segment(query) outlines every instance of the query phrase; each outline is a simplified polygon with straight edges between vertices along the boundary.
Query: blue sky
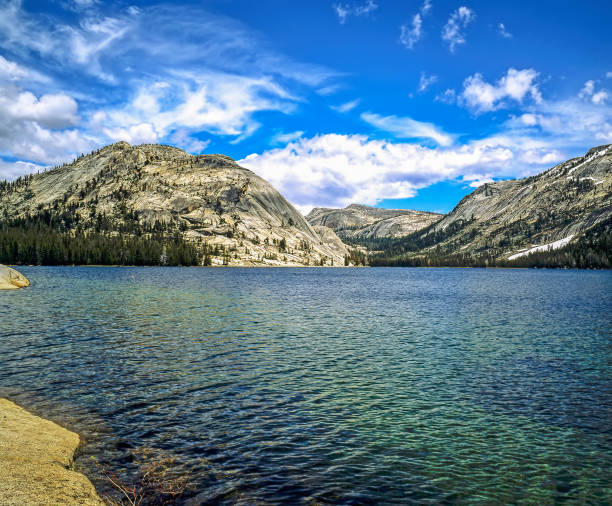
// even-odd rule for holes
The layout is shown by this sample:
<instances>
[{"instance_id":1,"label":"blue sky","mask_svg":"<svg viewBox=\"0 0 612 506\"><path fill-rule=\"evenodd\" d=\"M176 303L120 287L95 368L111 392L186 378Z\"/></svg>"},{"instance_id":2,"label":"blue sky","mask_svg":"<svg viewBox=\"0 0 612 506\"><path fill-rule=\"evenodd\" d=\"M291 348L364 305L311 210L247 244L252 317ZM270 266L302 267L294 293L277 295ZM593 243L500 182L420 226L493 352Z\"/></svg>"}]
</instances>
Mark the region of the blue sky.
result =
<instances>
[{"instance_id":1,"label":"blue sky","mask_svg":"<svg viewBox=\"0 0 612 506\"><path fill-rule=\"evenodd\" d=\"M337 207L353 203L448 212L463 195L484 182L533 174L600 144L612 143L612 8L608 2L456 1L331 0L287 1L220 0L172 2L77 0L0 0L0 178L12 179L115 141L168 143L194 153L224 153L266 178L304 213L314 206Z\"/></svg>"}]
</instances>

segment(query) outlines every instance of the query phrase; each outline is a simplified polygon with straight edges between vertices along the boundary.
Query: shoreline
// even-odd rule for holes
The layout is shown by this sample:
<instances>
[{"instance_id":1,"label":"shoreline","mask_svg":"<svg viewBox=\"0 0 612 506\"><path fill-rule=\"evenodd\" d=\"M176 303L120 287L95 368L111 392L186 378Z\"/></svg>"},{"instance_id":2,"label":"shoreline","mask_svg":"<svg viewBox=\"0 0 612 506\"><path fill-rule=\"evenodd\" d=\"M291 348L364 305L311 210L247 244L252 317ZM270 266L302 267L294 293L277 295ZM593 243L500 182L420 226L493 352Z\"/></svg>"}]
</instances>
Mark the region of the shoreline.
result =
<instances>
[{"instance_id":1,"label":"shoreline","mask_svg":"<svg viewBox=\"0 0 612 506\"><path fill-rule=\"evenodd\" d=\"M64 428L53 422L34 415L8 399L0 398L0 504L8 506L20 506L26 504L49 505L70 505L99 506L104 504L91 482L85 475L74 470L74 453L80 445L79 435Z\"/></svg>"}]
</instances>

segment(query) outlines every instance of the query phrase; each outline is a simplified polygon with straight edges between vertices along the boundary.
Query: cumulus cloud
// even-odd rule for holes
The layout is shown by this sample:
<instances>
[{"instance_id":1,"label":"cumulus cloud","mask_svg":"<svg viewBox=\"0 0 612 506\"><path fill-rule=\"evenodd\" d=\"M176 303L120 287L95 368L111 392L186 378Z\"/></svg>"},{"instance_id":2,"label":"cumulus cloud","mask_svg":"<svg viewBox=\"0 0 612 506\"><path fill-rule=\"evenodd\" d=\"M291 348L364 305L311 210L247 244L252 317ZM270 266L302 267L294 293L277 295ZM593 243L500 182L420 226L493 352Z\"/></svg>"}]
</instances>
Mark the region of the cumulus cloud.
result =
<instances>
[{"instance_id":1,"label":"cumulus cloud","mask_svg":"<svg viewBox=\"0 0 612 506\"><path fill-rule=\"evenodd\" d=\"M21 82L29 82L29 78L37 78L37 74L24 67L2 57L0 61L0 155L7 157L16 158L23 161L12 162L10 171L4 163L0 172L0 176L13 177L15 173L21 174L26 168L38 166L27 162L35 162L46 164L59 162L81 151L88 151L94 144L91 138L81 133L75 128L79 122L78 105L74 98L64 93L50 93L37 95L23 88Z\"/></svg>"},{"instance_id":2,"label":"cumulus cloud","mask_svg":"<svg viewBox=\"0 0 612 506\"><path fill-rule=\"evenodd\" d=\"M371 139L362 135L349 135L327 134L297 141L284 147L249 156L238 162L269 181L303 212L307 212L313 207L342 207L354 202L372 205L383 199L408 198L414 196L417 190L443 180L455 179L466 173L465 181L481 180L489 175L498 176L508 174L517 156L511 149L498 140L484 140L453 148L429 148L410 143L396 143Z\"/></svg>"},{"instance_id":3,"label":"cumulus cloud","mask_svg":"<svg viewBox=\"0 0 612 506\"><path fill-rule=\"evenodd\" d=\"M596 84L595 80L587 80L584 85L578 96L581 98L589 100L595 104L603 104L607 101L609 96L607 90L601 89L597 92L595 88Z\"/></svg>"},{"instance_id":4,"label":"cumulus cloud","mask_svg":"<svg viewBox=\"0 0 612 506\"><path fill-rule=\"evenodd\" d=\"M504 38L509 39L513 37L512 33L509 32L506 28L504 24L505 23L499 23L498 26L498 31L500 35Z\"/></svg>"},{"instance_id":5,"label":"cumulus cloud","mask_svg":"<svg viewBox=\"0 0 612 506\"><path fill-rule=\"evenodd\" d=\"M177 6L165 4L134 8L110 6L102 11L102 2L80 2L83 8L67 19L28 12L20 0L0 0L0 48L18 57L16 62L0 55L0 102L0 147L2 156L50 164L112 141L125 140L132 143L149 142L172 142L193 152L204 149L206 134L229 136L234 143L252 134L261 126L255 118L262 110L290 114L303 99L300 94L334 86L338 74L322 66L295 61L271 49L267 41L238 21L208 12L198 6ZM49 77L32 70L28 64L48 70ZM87 83L75 92L74 74L81 76L79 83Z\"/></svg>"},{"instance_id":6,"label":"cumulus cloud","mask_svg":"<svg viewBox=\"0 0 612 506\"><path fill-rule=\"evenodd\" d=\"M378 8L378 5L372 0L368 0L367 2L359 3L337 3L332 6L338 17L341 24L345 23L348 17L353 16L357 17L360 16L364 16L369 14Z\"/></svg>"},{"instance_id":7,"label":"cumulus cloud","mask_svg":"<svg viewBox=\"0 0 612 506\"><path fill-rule=\"evenodd\" d=\"M436 75L430 75L428 76L425 72L421 72L418 88L419 93L420 92L424 92L430 86L436 82L437 82L438 78Z\"/></svg>"},{"instance_id":8,"label":"cumulus cloud","mask_svg":"<svg viewBox=\"0 0 612 506\"><path fill-rule=\"evenodd\" d=\"M462 6L452 13L442 31L442 39L448 43L450 51L454 52L457 46L465 43L466 42L464 30L474 20L476 16L473 10L464 6Z\"/></svg>"},{"instance_id":9,"label":"cumulus cloud","mask_svg":"<svg viewBox=\"0 0 612 506\"><path fill-rule=\"evenodd\" d=\"M452 136L444 132L432 123L421 122L408 117L398 117L394 115L388 116L383 116L368 112L361 115L362 119L371 125L379 129L390 133L399 138L426 139L430 139L440 145L445 146L452 144L453 140Z\"/></svg>"},{"instance_id":10,"label":"cumulus cloud","mask_svg":"<svg viewBox=\"0 0 612 506\"><path fill-rule=\"evenodd\" d=\"M542 100L540 92L535 81L538 75L536 71L532 69L517 70L511 67L505 75L494 84L487 83L481 74L477 73L467 78L464 82L464 88L460 98L461 103L467 106L477 113L482 113L507 107L509 99L521 103L528 94L538 103Z\"/></svg>"}]
</instances>

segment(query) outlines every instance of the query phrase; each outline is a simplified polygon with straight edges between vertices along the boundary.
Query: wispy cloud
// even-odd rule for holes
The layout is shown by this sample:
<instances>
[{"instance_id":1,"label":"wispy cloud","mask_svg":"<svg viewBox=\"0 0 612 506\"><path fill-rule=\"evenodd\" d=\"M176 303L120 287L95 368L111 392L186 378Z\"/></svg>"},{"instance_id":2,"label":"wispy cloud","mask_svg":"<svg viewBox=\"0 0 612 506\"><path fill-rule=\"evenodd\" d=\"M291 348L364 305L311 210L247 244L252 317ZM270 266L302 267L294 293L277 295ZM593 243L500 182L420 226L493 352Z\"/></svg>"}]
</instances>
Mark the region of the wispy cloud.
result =
<instances>
[{"instance_id":1,"label":"wispy cloud","mask_svg":"<svg viewBox=\"0 0 612 506\"><path fill-rule=\"evenodd\" d=\"M29 68L23 66L13 61L9 61L0 54L0 81L7 81L11 82L24 81L37 81L47 83L51 80L47 77Z\"/></svg>"},{"instance_id":2,"label":"wispy cloud","mask_svg":"<svg viewBox=\"0 0 612 506\"><path fill-rule=\"evenodd\" d=\"M447 146L453 143L453 137L443 131L433 123L421 122L408 117L398 117L394 115L388 116L381 116L370 112L361 114L361 117L364 121L381 130L391 133L397 138L424 139L430 139L442 146Z\"/></svg>"},{"instance_id":3,"label":"wispy cloud","mask_svg":"<svg viewBox=\"0 0 612 506\"><path fill-rule=\"evenodd\" d=\"M68 17L29 13L20 0L0 0L0 46L8 56L0 56L1 113L0 123L12 121L15 127L0 128L0 144L3 156L50 164L115 140L134 142L175 142L192 151L204 150L207 134L228 136L237 142L254 133L261 126L255 118L260 111L276 111L282 114L291 114L304 95L336 85L335 79L339 74L325 67L296 61L272 49L263 37L236 20L210 13L197 6L156 5L145 7L102 6L101 2L85 2ZM81 77L76 81L72 78L76 73ZM17 118L16 104L21 108Z\"/></svg>"},{"instance_id":4,"label":"wispy cloud","mask_svg":"<svg viewBox=\"0 0 612 506\"><path fill-rule=\"evenodd\" d=\"M457 46L463 44L466 42L464 30L474 20L476 16L473 10L464 6L462 6L452 13L442 31L442 39L448 43L450 51L454 52Z\"/></svg>"},{"instance_id":5,"label":"wispy cloud","mask_svg":"<svg viewBox=\"0 0 612 506\"><path fill-rule=\"evenodd\" d=\"M284 145L291 142L295 141L299 139L304 135L304 131L297 131L293 132L286 133L280 132L276 134L271 138L270 143L273 145Z\"/></svg>"},{"instance_id":6,"label":"wispy cloud","mask_svg":"<svg viewBox=\"0 0 612 506\"><path fill-rule=\"evenodd\" d=\"M400 26L400 42L408 49L413 49L416 43L421 39L422 33L422 22L421 15L418 13L414 15L410 24L405 24Z\"/></svg>"},{"instance_id":7,"label":"wispy cloud","mask_svg":"<svg viewBox=\"0 0 612 506\"><path fill-rule=\"evenodd\" d=\"M523 110L501 124L497 132L486 137L462 143L432 124L418 122L411 118L364 113L362 119L377 128L391 134L398 139L430 139L436 142L436 146L424 146L419 143L373 139L365 135L349 135L329 134L300 139L282 148L252 154L239 162L270 181L305 213L313 207L341 207L353 202L375 204L383 199L410 198L418 190L440 181L458 180L473 188L493 179L532 175L556 164L597 143L612 143L612 107L606 103L593 103L592 98L597 92L596 81L582 89L583 97L574 96L563 100L544 100L536 84L537 73L534 69L510 70L494 84L485 83L477 74L466 79L463 93L458 97L454 90L448 90L442 95L463 104L471 97L471 108L483 110L498 109L512 102Z\"/></svg>"},{"instance_id":8,"label":"wispy cloud","mask_svg":"<svg viewBox=\"0 0 612 506\"><path fill-rule=\"evenodd\" d=\"M506 28L504 24L505 23L499 23L498 26L498 31L500 35L504 38L509 39L513 37L512 33L509 32Z\"/></svg>"},{"instance_id":9,"label":"wispy cloud","mask_svg":"<svg viewBox=\"0 0 612 506\"><path fill-rule=\"evenodd\" d=\"M349 17L353 16L357 17L361 16L365 16L376 10L379 6L372 0L367 0L366 2L360 3L337 3L332 6L338 17L341 24L344 24Z\"/></svg>"},{"instance_id":10,"label":"wispy cloud","mask_svg":"<svg viewBox=\"0 0 612 506\"><path fill-rule=\"evenodd\" d=\"M422 38L423 32L422 26L423 24L423 17L429 14L432 8L432 2L429 0L425 0L419 12L413 15L410 24L404 24L400 26L400 43L408 49L413 49L416 43Z\"/></svg>"},{"instance_id":11,"label":"wispy cloud","mask_svg":"<svg viewBox=\"0 0 612 506\"><path fill-rule=\"evenodd\" d=\"M456 103L457 99L457 95L455 90L453 89L446 89L445 91L437 95L435 98L436 101L447 104L452 104Z\"/></svg>"},{"instance_id":12,"label":"wispy cloud","mask_svg":"<svg viewBox=\"0 0 612 506\"><path fill-rule=\"evenodd\" d=\"M418 90L419 92L423 92L438 80L438 76L434 75L429 75L428 76L426 72L421 72L419 81Z\"/></svg>"},{"instance_id":13,"label":"wispy cloud","mask_svg":"<svg viewBox=\"0 0 612 506\"><path fill-rule=\"evenodd\" d=\"M341 113L345 113L349 112L354 109L360 104L361 100L360 99L356 99L351 101L341 104L337 106L331 106L331 108L337 112Z\"/></svg>"}]
</instances>

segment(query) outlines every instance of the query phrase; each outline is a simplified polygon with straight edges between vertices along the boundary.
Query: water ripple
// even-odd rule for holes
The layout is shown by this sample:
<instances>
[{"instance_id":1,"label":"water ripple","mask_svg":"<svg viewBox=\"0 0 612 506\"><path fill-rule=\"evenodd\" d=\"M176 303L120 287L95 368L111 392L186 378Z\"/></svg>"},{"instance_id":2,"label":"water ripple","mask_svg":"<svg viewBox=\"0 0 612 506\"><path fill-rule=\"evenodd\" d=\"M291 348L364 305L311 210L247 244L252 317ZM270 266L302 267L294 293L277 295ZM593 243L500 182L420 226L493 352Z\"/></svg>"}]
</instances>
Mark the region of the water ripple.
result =
<instances>
[{"instance_id":1,"label":"water ripple","mask_svg":"<svg viewBox=\"0 0 612 506\"><path fill-rule=\"evenodd\" d=\"M23 268L33 283L30 289L0 295L0 394L80 432L87 443L77 463L103 488L88 457L92 455L131 472L133 449L146 446L172 451L192 474L196 487L185 500L189 504L255 504L259 503L378 504L502 503L543 504L558 502L612 504L612 410L611 344L612 272L435 269L287 269Z\"/></svg>"}]
</instances>

